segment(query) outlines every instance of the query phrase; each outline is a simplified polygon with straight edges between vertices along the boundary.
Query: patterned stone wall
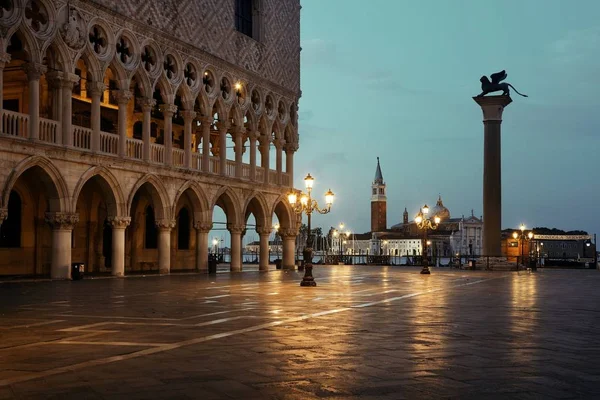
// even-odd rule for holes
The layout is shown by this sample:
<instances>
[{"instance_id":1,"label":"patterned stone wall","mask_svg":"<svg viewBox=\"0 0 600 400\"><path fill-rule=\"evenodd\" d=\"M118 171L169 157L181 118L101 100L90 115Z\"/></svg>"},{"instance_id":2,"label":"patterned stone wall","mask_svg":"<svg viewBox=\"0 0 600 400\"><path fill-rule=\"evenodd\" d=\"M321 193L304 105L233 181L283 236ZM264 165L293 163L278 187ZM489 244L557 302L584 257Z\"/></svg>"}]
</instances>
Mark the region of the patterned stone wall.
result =
<instances>
[{"instance_id":1,"label":"patterned stone wall","mask_svg":"<svg viewBox=\"0 0 600 400\"><path fill-rule=\"evenodd\" d=\"M259 0L261 36L259 42L235 30L235 0L94 0L93 2L101 5L117 13L159 30L235 65L255 73L272 82L296 93L300 91L300 0Z\"/></svg>"}]
</instances>

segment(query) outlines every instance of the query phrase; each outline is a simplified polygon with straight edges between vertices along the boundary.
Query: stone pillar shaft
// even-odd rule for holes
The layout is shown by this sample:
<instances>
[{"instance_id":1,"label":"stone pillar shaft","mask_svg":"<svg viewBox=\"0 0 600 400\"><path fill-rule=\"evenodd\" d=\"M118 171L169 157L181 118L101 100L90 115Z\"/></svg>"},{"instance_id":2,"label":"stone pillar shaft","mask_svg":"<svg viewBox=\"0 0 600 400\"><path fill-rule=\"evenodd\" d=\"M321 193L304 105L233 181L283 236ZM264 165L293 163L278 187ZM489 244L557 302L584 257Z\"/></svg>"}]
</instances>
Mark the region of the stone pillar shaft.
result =
<instances>
[{"instance_id":1,"label":"stone pillar shaft","mask_svg":"<svg viewBox=\"0 0 600 400\"><path fill-rule=\"evenodd\" d=\"M259 271L268 271L270 262L269 257L269 239L270 233L260 233L260 238L259 261Z\"/></svg>"},{"instance_id":2,"label":"stone pillar shaft","mask_svg":"<svg viewBox=\"0 0 600 400\"><path fill-rule=\"evenodd\" d=\"M75 75L72 74L64 77L62 84L62 122L61 120L62 128L62 144L70 148L73 144L72 121L72 92L74 83L78 81L79 78Z\"/></svg>"},{"instance_id":3,"label":"stone pillar shaft","mask_svg":"<svg viewBox=\"0 0 600 400\"><path fill-rule=\"evenodd\" d=\"M183 112L184 122L184 168L189 169L191 168L191 164L192 156L191 152L192 136L192 122L196 116L195 112L187 110Z\"/></svg>"},{"instance_id":4,"label":"stone pillar shaft","mask_svg":"<svg viewBox=\"0 0 600 400\"><path fill-rule=\"evenodd\" d=\"M220 175L227 176L227 156L226 141L228 128L225 124L219 128L219 147L220 167L219 165L220 171Z\"/></svg>"},{"instance_id":5,"label":"stone pillar shaft","mask_svg":"<svg viewBox=\"0 0 600 400\"><path fill-rule=\"evenodd\" d=\"M123 158L127 156L127 127L128 123L127 112L127 107L129 102L132 97L132 93L128 90L120 90L117 95L118 107L118 133L119 137L118 148L118 156Z\"/></svg>"},{"instance_id":6,"label":"stone pillar shaft","mask_svg":"<svg viewBox=\"0 0 600 400\"><path fill-rule=\"evenodd\" d=\"M32 140L39 140L39 120L40 98L40 79L42 71L42 66L29 63L24 66L28 77L29 99L29 128L28 137Z\"/></svg>"},{"instance_id":7,"label":"stone pillar shaft","mask_svg":"<svg viewBox=\"0 0 600 400\"><path fill-rule=\"evenodd\" d=\"M243 228L238 226L234 226L229 228L231 240L231 251L230 258L231 256L230 267L230 272L241 272L242 270L241 259L242 255L241 250L241 233L243 232Z\"/></svg>"},{"instance_id":8,"label":"stone pillar shaft","mask_svg":"<svg viewBox=\"0 0 600 400\"><path fill-rule=\"evenodd\" d=\"M279 139L276 142L276 164L277 180L277 184L281 186L282 180L283 158L283 149L284 141L283 141Z\"/></svg>"},{"instance_id":9,"label":"stone pillar shaft","mask_svg":"<svg viewBox=\"0 0 600 400\"><path fill-rule=\"evenodd\" d=\"M268 139L264 139L264 140L261 144L261 166L263 169L264 176L263 177L263 181L265 184L269 184L270 161L269 159L270 151L270 143Z\"/></svg>"},{"instance_id":10,"label":"stone pillar shaft","mask_svg":"<svg viewBox=\"0 0 600 400\"><path fill-rule=\"evenodd\" d=\"M143 100L142 108L143 112L142 132L143 148L143 160L147 162L151 160L151 109L156 105L156 100L147 98Z\"/></svg>"},{"instance_id":11,"label":"stone pillar shaft","mask_svg":"<svg viewBox=\"0 0 600 400\"><path fill-rule=\"evenodd\" d=\"M131 222L131 217L112 217L108 219L112 226L112 266L111 271L112 275L121 277L124 276L125 268L125 232L126 228Z\"/></svg>"},{"instance_id":12,"label":"stone pillar shaft","mask_svg":"<svg viewBox=\"0 0 600 400\"><path fill-rule=\"evenodd\" d=\"M202 135L202 171L208 174L210 167L209 168L210 157L210 125L211 121L207 117L201 121Z\"/></svg>"},{"instance_id":13,"label":"stone pillar shaft","mask_svg":"<svg viewBox=\"0 0 600 400\"><path fill-rule=\"evenodd\" d=\"M100 143L101 121L101 96L106 86L101 82L88 82L87 92L91 98L91 126L92 132L91 145L91 149L94 153L100 151Z\"/></svg>"},{"instance_id":14,"label":"stone pillar shaft","mask_svg":"<svg viewBox=\"0 0 600 400\"><path fill-rule=\"evenodd\" d=\"M58 213L46 213L46 220L52 227L52 247L51 270L51 279L71 279L71 247L72 231L79 218L78 214Z\"/></svg>"},{"instance_id":15,"label":"stone pillar shaft","mask_svg":"<svg viewBox=\"0 0 600 400\"><path fill-rule=\"evenodd\" d=\"M196 230L196 270L203 272L208 272L208 235L212 227L212 223L208 223L196 222L194 226Z\"/></svg>"},{"instance_id":16,"label":"stone pillar shaft","mask_svg":"<svg viewBox=\"0 0 600 400\"><path fill-rule=\"evenodd\" d=\"M243 132L238 128L235 133L235 139L234 137L235 145L235 178L242 178L242 165L243 149L242 138Z\"/></svg>"},{"instance_id":17,"label":"stone pillar shaft","mask_svg":"<svg viewBox=\"0 0 600 400\"><path fill-rule=\"evenodd\" d=\"M164 144L165 150L164 157L165 157L164 161L166 165L172 165L172 155L173 151L172 140L172 118L174 114L177 110L176 106L172 104L163 104L161 108L164 118Z\"/></svg>"},{"instance_id":18,"label":"stone pillar shaft","mask_svg":"<svg viewBox=\"0 0 600 400\"><path fill-rule=\"evenodd\" d=\"M256 178L256 148L257 140L253 133L250 136L250 176L250 180L254 181Z\"/></svg>"},{"instance_id":19,"label":"stone pillar shaft","mask_svg":"<svg viewBox=\"0 0 600 400\"><path fill-rule=\"evenodd\" d=\"M294 154L295 152L291 150L287 150L286 153L286 173L289 177L289 186L293 188L294 160Z\"/></svg>"},{"instance_id":20,"label":"stone pillar shaft","mask_svg":"<svg viewBox=\"0 0 600 400\"><path fill-rule=\"evenodd\" d=\"M483 112L484 132L484 156L483 179L483 255L490 256L501 256L501 250L501 156L501 130L502 114L505 107L512 102L510 96L490 96L486 97L475 97L474 99L481 107Z\"/></svg>"},{"instance_id":21,"label":"stone pillar shaft","mask_svg":"<svg viewBox=\"0 0 600 400\"><path fill-rule=\"evenodd\" d=\"M289 235L284 235L283 238L283 242L282 269L295 269L295 236Z\"/></svg>"}]
</instances>

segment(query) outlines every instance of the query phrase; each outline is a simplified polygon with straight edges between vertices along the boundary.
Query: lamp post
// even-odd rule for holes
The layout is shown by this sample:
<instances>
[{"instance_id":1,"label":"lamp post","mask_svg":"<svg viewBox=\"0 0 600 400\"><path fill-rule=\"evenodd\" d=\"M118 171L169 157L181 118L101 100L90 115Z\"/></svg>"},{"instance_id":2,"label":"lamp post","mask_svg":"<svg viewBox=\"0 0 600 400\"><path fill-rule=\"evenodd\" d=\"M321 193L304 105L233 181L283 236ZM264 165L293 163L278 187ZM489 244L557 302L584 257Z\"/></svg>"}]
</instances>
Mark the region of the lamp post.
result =
<instances>
[{"instance_id":1,"label":"lamp post","mask_svg":"<svg viewBox=\"0 0 600 400\"><path fill-rule=\"evenodd\" d=\"M288 200L294 211L301 216L304 212L307 216L308 234L306 243L303 252L303 257L305 266L305 274L299 286L317 286L312 275L313 239L311 224L311 214L316 211L321 214L326 214L330 212L334 197L334 193L329 189L325 194L326 208L320 209L316 200L312 199L311 193L314 182L314 178L309 173L304 180L307 191L307 194L300 192L300 201L297 203L297 194L294 190L288 194Z\"/></svg>"},{"instance_id":2,"label":"lamp post","mask_svg":"<svg viewBox=\"0 0 600 400\"><path fill-rule=\"evenodd\" d=\"M427 245L431 242L428 242L427 237L427 233L428 229L436 230L438 226L441 221L440 217L436 215L433 218L429 217L429 207L426 205L424 205L419 212L415 218L415 222L418 228L423 230L423 252L422 250L423 258L423 267L420 273L423 274L431 274L428 265L428 258Z\"/></svg>"},{"instance_id":3,"label":"lamp post","mask_svg":"<svg viewBox=\"0 0 600 400\"><path fill-rule=\"evenodd\" d=\"M527 227L523 224L521 224L519 229L520 233L516 231L514 232L513 233L513 238L519 240L521 247L521 263L524 267L525 266L524 259L524 242L527 240L531 241L533 239L534 235L533 231L529 231L528 233L525 233ZM534 265L531 270L535 271L537 269ZM517 266L518 268L518 264L517 262Z\"/></svg>"},{"instance_id":4,"label":"lamp post","mask_svg":"<svg viewBox=\"0 0 600 400\"><path fill-rule=\"evenodd\" d=\"M219 243L217 238L214 238L212 242L213 246L213 251L216 257L217 254L218 256L218 243Z\"/></svg>"},{"instance_id":5,"label":"lamp post","mask_svg":"<svg viewBox=\"0 0 600 400\"><path fill-rule=\"evenodd\" d=\"M277 259L279 259L279 255L278 236L278 232L280 228L280 224L278 223L277 223L273 225L274 233L274 239L276 250L276 255Z\"/></svg>"}]
</instances>

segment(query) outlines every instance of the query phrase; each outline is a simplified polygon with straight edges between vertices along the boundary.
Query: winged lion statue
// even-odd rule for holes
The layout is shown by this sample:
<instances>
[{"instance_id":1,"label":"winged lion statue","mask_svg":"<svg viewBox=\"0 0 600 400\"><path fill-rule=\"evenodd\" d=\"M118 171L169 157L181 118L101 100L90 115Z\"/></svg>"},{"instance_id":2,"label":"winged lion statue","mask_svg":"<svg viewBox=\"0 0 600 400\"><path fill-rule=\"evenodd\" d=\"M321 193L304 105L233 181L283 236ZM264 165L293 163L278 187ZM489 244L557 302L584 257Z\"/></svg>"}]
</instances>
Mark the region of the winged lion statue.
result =
<instances>
[{"instance_id":1,"label":"winged lion statue","mask_svg":"<svg viewBox=\"0 0 600 400\"><path fill-rule=\"evenodd\" d=\"M482 91L483 92L476 97L482 97L489 93L499 91L503 91L502 95L510 95L510 87L518 94L524 97L529 97L526 95L521 93L513 86L509 83L505 82L501 82L508 76L505 70L501 71L490 75L491 80L486 76L482 76L480 79Z\"/></svg>"}]
</instances>

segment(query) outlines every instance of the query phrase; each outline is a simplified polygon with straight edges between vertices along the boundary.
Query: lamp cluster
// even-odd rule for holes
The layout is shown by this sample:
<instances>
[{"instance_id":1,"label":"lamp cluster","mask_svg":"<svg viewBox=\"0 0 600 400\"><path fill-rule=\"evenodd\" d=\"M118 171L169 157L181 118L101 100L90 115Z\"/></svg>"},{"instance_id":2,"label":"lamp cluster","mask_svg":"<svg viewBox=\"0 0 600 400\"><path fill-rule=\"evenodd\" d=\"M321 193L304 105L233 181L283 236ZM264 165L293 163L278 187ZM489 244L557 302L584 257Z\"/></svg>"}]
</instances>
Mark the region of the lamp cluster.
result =
<instances>
[{"instance_id":1,"label":"lamp cluster","mask_svg":"<svg viewBox=\"0 0 600 400\"><path fill-rule=\"evenodd\" d=\"M414 220L418 228L423 230L422 255L423 267L420 274L431 274L428 265L428 257L427 246L431 243L427 239L427 233L428 229L436 230L439 225L442 219L437 215L430 217L429 214L430 208L425 204L419 211L417 215Z\"/></svg>"}]
</instances>

